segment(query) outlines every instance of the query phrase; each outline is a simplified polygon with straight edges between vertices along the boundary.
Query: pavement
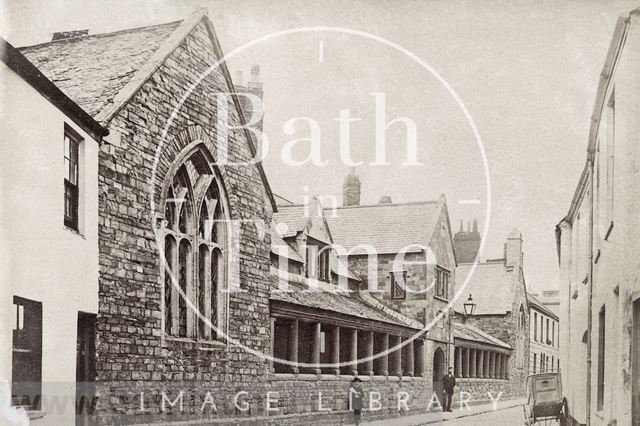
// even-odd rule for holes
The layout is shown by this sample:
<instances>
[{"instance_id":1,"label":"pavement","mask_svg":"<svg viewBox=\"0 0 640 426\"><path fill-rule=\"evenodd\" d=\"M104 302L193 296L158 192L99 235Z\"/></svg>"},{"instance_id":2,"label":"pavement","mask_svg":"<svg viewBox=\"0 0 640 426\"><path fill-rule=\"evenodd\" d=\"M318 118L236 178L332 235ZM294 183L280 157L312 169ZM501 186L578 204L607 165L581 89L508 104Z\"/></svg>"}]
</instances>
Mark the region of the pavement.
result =
<instances>
[{"instance_id":1,"label":"pavement","mask_svg":"<svg viewBox=\"0 0 640 426\"><path fill-rule=\"evenodd\" d=\"M360 423L364 425L375 426L391 425L396 426L415 426L445 422L472 416L477 416L482 414L511 409L521 406L525 403L525 399L514 399L512 400L498 401L495 405L492 403L488 403L469 405L460 407L453 404L453 412L444 412L437 411L412 415L407 415L390 419L379 420L370 422L364 421Z\"/></svg>"}]
</instances>

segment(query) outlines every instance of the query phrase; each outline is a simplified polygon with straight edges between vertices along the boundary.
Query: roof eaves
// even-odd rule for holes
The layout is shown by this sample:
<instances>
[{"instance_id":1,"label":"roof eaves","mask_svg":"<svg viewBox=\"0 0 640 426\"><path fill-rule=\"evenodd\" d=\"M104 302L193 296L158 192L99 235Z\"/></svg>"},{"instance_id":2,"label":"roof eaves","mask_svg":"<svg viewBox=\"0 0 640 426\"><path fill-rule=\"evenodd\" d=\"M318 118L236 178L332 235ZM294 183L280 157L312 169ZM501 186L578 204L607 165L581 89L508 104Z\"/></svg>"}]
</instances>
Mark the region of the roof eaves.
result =
<instances>
[{"instance_id":1,"label":"roof eaves","mask_svg":"<svg viewBox=\"0 0 640 426\"><path fill-rule=\"evenodd\" d=\"M12 70L18 75L81 128L94 138L97 142L101 141L102 137L107 135L109 131L93 118L83 109L65 94L17 49L0 36L0 59Z\"/></svg>"},{"instance_id":2,"label":"roof eaves","mask_svg":"<svg viewBox=\"0 0 640 426\"><path fill-rule=\"evenodd\" d=\"M577 213L578 208L582 200L587 188L589 163L593 161L600 123L601 114L606 102L606 96L619 58L625 43L629 26L629 16L620 16L616 25L599 80L596 98L591 117L590 128L587 152L587 159L578 185L573 196L569 211L563 220L571 225Z\"/></svg>"}]
</instances>

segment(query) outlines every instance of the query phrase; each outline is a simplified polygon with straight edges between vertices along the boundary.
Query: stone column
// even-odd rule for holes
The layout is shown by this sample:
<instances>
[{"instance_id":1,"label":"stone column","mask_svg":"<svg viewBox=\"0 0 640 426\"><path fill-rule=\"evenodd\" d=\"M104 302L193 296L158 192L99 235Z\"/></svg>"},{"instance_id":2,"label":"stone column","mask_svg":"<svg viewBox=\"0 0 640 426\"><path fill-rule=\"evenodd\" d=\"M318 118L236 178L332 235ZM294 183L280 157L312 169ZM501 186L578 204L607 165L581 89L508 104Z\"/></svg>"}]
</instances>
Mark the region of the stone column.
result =
<instances>
[{"instance_id":1,"label":"stone column","mask_svg":"<svg viewBox=\"0 0 640 426\"><path fill-rule=\"evenodd\" d=\"M478 368L479 366L478 373L478 377L480 378L484 378L484 358L485 352L484 350L480 350L479 353L479 357Z\"/></svg>"},{"instance_id":2,"label":"stone column","mask_svg":"<svg viewBox=\"0 0 640 426\"><path fill-rule=\"evenodd\" d=\"M510 375L509 362L510 358L507 354L506 357L506 366L505 375L505 379L508 380L510 379Z\"/></svg>"},{"instance_id":3,"label":"stone column","mask_svg":"<svg viewBox=\"0 0 640 426\"><path fill-rule=\"evenodd\" d=\"M334 364L333 370L336 375L340 375L340 368L337 366L340 362L340 329L337 325L331 329L331 363Z\"/></svg>"},{"instance_id":4,"label":"stone column","mask_svg":"<svg viewBox=\"0 0 640 426\"><path fill-rule=\"evenodd\" d=\"M470 352L470 371L469 376L473 378L478 376L477 375L476 367L477 365L477 359L476 354L477 356L477 350L471 347Z\"/></svg>"},{"instance_id":5,"label":"stone column","mask_svg":"<svg viewBox=\"0 0 640 426\"><path fill-rule=\"evenodd\" d=\"M418 377L424 377L424 369L425 365L424 361L425 355L424 357L425 346L423 341L416 340L415 348L416 354L416 364L414 367L415 370L414 375ZM445 365L445 369L447 368Z\"/></svg>"},{"instance_id":6,"label":"stone column","mask_svg":"<svg viewBox=\"0 0 640 426\"><path fill-rule=\"evenodd\" d=\"M503 359L502 354L498 353L497 356L497 368L496 377L500 379L502 379L502 366L503 368L502 361Z\"/></svg>"},{"instance_id":7,"label":"stone column","mask_svg":"<svg viewBox=\"0 0 640 426\"><path fill-rule=\"evenodd\" d=\"M414 341L412 340L404 347L408 348L406 350L407 356L406 363L407 363L405 371L407 376L413 376L414 374Z\"/></svg>"},{"instance_id":8,"label":"stone column","mask_svg":"<svg viewBox=\"0 0 640 426\"><path fill-rule=\"evenodd\" d=\"M491 359L490 376L491 378L495 378L496 376L496 354L495 352L491 352Z\"/></svg>"},{"instance_id":9,"label":"stone column","mask_svg":"<svg viewBox=\"0 0 640 426\"><path fill-rule=\"evenodd\" d=\"M374 346L374 331L369 331L365 333L366 339L366 358L369 358L373 356ZM373 364L373 359L368 359L365 363L365 373L373 377L374 371Z\"/></svg>"},{"instance_id":10,"label":"stone column","mask_svg":"<svg viewBox=\"0 0 640 426\"><path fill-rule=\"evenodd\" d=\"M509 367L508 362L508 358L506 354L503 354L502 357L502 378L506 380L507 378L507 372Z\"/></svg>"},{"instance_id":11,"label":"stone column","mask_svg":"<svg viewBox=\"0 0 640 426\"><path fill-rule=\"evenodd\" d=\"M357 375L357 371L358 347L357 342L358 344L358 333L357 329L352 329L351 340L350 356L351 366L351 370L353 375Z\"/></svg>"},{"instance_id":12,"label":"stone column","mask_svg":"<svg viewBox=\"0 0 640 426\"><path fill-rule=\"evenodd\" d=\"M393 358L392 373L397 376L402 376L402 348L393 351ZM392 346L399 346L402 342L402 338L398 336L394 337L394 342Z\"/></svg>"},{"instance_id":13,"label":"stone column","mask_svg":"<svg viewBox=\"0 0 640 426\"><path fill-rule=\"evenodd\" d=\"M294 363L291 367L292 373L298 373L299 369L297 364L298 362L298 320L294 319L290 325L290 329L288 345L288 357L290 361Z\"/></svg>"},{"instance_id":14,"label":"stone column","mask_svg":"<svg viewBox=\"0 0 640 426\"><path fill-rule=\"evenodd\" d=\"M462 367L463 373L463 377L468 379L469 375L469 356L470 356L469 352L469 348L463 348L464 353L463 356L463 369Z\"/></svg>"},{"instance_id":15,"label":"stone column","mask_svg":"<svg viewBox=\"0 0 640 426\"><path fill-rule=\"evenodd\" d=\"M271 373L275 372L274 363L273 356L274 358L274 350L275 332L275 328L276 318L271 316L270 321L270 354L271 358L269 361L269 365Z\"/></svg>"},{"instance_id":16,"label":"stone column","mask_svg":"<svg viewBox=\"0 0 640 426\"><path fill-rule=\"evenodd\" d=\"M311 356L312 372L316 374L320 374L320 370L319 366L320 362L321 336L321 323L317 323L313 324L312 328L313 332L313 337L311 351Z\"/></svg>"},{"instance_id":17,"label":"stone column","mask_svg":"<svg viewBox=\"0 0 640 426\"><path fill-rule=\"evenodd\" d=\"M484 354L484 378L489 378L490 374L490 351L486 351L485 349Z\"/></svg>"},{"instance_id":18,"label":"stone column","mask_svg":"<svg viewBox=\"0 0 640 426\"><path fill-rule=\"evenodd\" d=\"M462 348L460 347L456 347L454 351L455 352L456 362L456 367L455 376L461 378L462 376Z\"/></svg>"},{"instance_id":19,"label":"stone column","mask_svg":"<svg viewBox=\"0 0 640 426\"><path fill-rule=\"evenodd\" d=\"M388 355L387 353L379 358L379 365L380 369L379 374L386 376L389 374ZM385 333L382 336L382 343L380 349L383 353L387 352L389 348L389 335Z\"/></svg>"}]
</instances>

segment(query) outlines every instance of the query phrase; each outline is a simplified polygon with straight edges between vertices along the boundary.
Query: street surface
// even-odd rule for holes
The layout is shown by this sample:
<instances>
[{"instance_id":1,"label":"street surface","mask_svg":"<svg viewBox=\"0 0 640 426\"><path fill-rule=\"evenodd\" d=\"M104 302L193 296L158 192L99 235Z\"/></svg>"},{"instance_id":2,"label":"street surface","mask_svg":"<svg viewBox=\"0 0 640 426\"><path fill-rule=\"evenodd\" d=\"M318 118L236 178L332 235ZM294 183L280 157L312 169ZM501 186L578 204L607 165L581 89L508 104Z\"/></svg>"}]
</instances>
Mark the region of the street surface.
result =
<instances>
[{"instance_id":1,"label":"street surface","mask_svg":"<svg viewBox=\"0 0 640 426\"><path fill-rule=\"evenodd\" d=\"M446 421L441 423L444 426L454 426L461 425L468 426L522 426L524 422L523 410L521 406L517 406L512 408L475 415Z\"/></svg>"}]
</instances>

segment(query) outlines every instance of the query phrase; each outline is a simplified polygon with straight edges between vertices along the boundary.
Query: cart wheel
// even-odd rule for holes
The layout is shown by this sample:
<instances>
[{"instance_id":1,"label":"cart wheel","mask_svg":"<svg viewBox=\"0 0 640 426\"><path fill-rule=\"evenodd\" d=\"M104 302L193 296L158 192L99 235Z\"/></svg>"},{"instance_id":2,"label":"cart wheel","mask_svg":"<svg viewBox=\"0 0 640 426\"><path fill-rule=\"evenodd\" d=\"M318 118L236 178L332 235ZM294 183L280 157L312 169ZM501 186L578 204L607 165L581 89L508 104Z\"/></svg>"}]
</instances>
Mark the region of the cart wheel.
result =
<instances>
[{"instance_id":1,"label":"cart wheel","mask_svg":"<svg viewBox=\"0 0 640 426\"><path fill-rule=\"evenodd\" d=\"M559 422L560 426L568 426L570 421L570 417L568 403L566 399L567 398L563 398L562 405L562 412L560 415L560 420Z\"/></svg>"}]
</instances>

